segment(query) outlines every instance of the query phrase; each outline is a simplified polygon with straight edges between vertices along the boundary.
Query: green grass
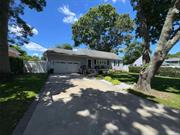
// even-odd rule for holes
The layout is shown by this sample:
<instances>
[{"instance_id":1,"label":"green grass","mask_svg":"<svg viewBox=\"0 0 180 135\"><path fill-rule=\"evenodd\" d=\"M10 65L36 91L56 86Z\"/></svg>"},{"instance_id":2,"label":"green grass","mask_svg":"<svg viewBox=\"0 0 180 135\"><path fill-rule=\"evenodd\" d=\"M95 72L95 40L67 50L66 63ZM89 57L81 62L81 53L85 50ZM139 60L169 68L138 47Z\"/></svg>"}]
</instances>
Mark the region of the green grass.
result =
<instances>
[{"instance_id":1,"label":"green grass","mask_svg":"<svg viewBox=\"0 0 180 135\"><path fill-rule=\"evenodd\" d=\"M24 75L20 75L15 77L10 81L5 83L0 83L0 124L0 131L1 135L10 135L22 116L27 110L29 106L32 102L37 94L38 94L45 82L47 78L47 75L45 74L28 74Z\"/></svg>"},{"instance_id":2,"label":"green grass","mask_svg":"<svg viewBox=\"0 0 180 135\"><path fill-rule=\"evenodd\" d=\"M129 92L134 94L145 98L153 101L156 102L166 105L171 107L180 109L180 78L176 78L160 76L156 76L152 81L152 89L156 90L152 92L159 93L157 94L150 93L154 96L151 96L147 93L146 93L139 91L132 90L130 91ZM107 75L114 79L116 79L120 81L120 82L124 82L130 84L136 83L138 79L138 74L136 73L117 72L116 72L113 72ZM166 96L163 96L164 95Z\"/></svg>"}]
</instances>

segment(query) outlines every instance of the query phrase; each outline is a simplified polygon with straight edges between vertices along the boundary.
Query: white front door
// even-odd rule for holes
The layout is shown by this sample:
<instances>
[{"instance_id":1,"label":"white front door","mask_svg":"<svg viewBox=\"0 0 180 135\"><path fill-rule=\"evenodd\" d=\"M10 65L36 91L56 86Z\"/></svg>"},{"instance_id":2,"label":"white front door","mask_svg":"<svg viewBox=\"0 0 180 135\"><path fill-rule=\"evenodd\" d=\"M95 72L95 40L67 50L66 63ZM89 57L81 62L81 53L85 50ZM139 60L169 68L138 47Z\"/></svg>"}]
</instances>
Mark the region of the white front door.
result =
<instances>
[{"instance_id":1,"label":"white front door","mask_svg":"<svg viewBox=\"0 0 180 135\"><path fill-rule=\"evenodd\" d=\"M79 71L79 66L80 68L79 64L80 66L79 62L73 61L57 61L55 62L54 63L54 73L75 73Z\"/></svg>"}]
</instances>

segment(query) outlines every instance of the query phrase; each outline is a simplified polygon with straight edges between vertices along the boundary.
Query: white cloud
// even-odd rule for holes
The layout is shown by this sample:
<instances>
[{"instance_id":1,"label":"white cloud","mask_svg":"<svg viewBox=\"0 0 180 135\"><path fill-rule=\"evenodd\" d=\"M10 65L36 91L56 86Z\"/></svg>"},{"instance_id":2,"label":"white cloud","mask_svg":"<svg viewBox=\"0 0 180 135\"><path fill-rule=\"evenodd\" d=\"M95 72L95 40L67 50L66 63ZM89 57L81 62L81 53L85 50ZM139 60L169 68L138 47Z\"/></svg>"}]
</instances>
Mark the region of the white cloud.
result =
<instances>
[{"instance_id":1,"label":"white cloud","mask_svg":"<svg viewBox=\"0 0 180 135\"><path fill-rule=\"evenodd\" d=\"M116 3L118 1L122 2L123 3L124 3L128 0L104 0L104 2L113 1L111 2Z\"/></svg>"},{"instance_id":2,"label":"white cloud","mask_svg":"<svg viewBox=\"0 0 180 135\"><path fill-rule=\"evenodd\" d=\"M23 29L16 25L13 25L8 27L9 31L17 36L22 36ZM32 32L34 35L38 35L38 31L35 27L34 29L33 27ZM30 25L27 26L32 27Z\"/></svg>"},{"instance_id":3,"label":"white cloud","mask_svg":"<svg viewBox=\"0 0 180 135\"><path fill-rule=\"evenodd\" d=\"M33 53L32 56L36 56L39 57L39 54L37 53Z\"/></svg>"},{"instance_id":4,"label":"white cloud","mask_svg":"<svg viewBox=\"0 0 180 135\"><path fill-rule=\"evenodd\" d=\"M63 22L65 23L72 24L78 20L78 16L73 12L70 10L68 5L66 6L65 4L63 7L59 7L58 10L58 11L66 16L63 18Z\"/></svg>"},{"instance_id":5,"label":"white cloud","mask_svg":"<svg viewBox=\"0 0 180 135\"><path fill-rule=\"evenodd\" d=\"M33 27L32 32L34 35L38 35L39 32L38 31L35 27L34 29Z\"/></svg>"},{"instance_id":6,"label":"white cloud","mask_svg":"<svg viewBox=\"0 0 180 135\"><path fill-rule=\"evenodd\" d=\"M10 26L8 27L9 31L17 36L22 36L22 33L23 29L15 25Z\"/></svg>"},{"instance_id":7,"label":"white cloud","mask_svg":"<svg viewBox=\"0 0 180 135\"><path fill-rule=\"evenodd\" d=\"M46 48L34 42L29 42L28 44L24 44L24 47L29 50L32 51L34 51L43 52L47 50Z\"/></svg>"}]
</instances>

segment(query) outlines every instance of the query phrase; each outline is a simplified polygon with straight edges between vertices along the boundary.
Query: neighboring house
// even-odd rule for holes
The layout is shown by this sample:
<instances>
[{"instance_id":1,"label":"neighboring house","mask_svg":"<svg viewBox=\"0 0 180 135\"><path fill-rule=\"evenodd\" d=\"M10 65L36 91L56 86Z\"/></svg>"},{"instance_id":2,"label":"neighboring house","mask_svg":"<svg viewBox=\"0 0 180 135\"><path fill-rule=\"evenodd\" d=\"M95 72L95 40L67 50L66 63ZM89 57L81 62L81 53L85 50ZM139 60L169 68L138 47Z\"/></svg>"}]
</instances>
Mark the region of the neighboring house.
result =
<instances>
[{"instance_id":1,"label":"neighboring house","mask_svg":"<svg viewBox=\"0 0 180 135\"><path fill-rule=\"evenodd\" d=\"M162 65L164 67L179 67L180 69L180 57L176 57L178 58L173 58L165 59L165 60ZM142 66L143 65L142 56L138 58L132 65L133 66Z\"/></svg>"},{"instance_id":2,"label":"neighboring house","mask_svg":"<svg viewBox=\"0 0 180 135\"><path fill-rule=\"evenodd\" d=\"M162 66L167 67L179 67L180 69L180 57L176 57L178 58L171 58L167 59L163 62Z\"/></svg>"},{"instance_id":3,"label":"neighboring house","mask_svg":"<svg viewBox=\"0 0 180 135\"><path fill-rule=\"evenodd\" d=\"M133 66L142 66L143 64L142 56L138 58L132 65Z\"/></svg>"},{"instance_id":4,"label":"neighboring house","mask_svg":"<svg viewBox=\"0 0 180 135\"><path fill-rule=\"evenodd\" d=\"M15 49L16 48L9 47L8 50L8 55L11 57L19 57L20 56L20 52Z\"/></svg>"},{"instance_id":5,"label":"neighboring house","mask_svg":"<svg viewBox=\"0 0 180 135\"><path fill-rule=\"evenodd\" d=\"M54 73L66 73L79 72L82 67L84 67L88 70L94 70L98 68L99 69L103 69L116 68L121 65L122 61L116 54L108 52L98 51L86 49L76 49L70 50L55 48L50 48L52 49L48 49L44 54L48 62L48 70L53 69L54 71Z\"/></svg>"}]
</instances>

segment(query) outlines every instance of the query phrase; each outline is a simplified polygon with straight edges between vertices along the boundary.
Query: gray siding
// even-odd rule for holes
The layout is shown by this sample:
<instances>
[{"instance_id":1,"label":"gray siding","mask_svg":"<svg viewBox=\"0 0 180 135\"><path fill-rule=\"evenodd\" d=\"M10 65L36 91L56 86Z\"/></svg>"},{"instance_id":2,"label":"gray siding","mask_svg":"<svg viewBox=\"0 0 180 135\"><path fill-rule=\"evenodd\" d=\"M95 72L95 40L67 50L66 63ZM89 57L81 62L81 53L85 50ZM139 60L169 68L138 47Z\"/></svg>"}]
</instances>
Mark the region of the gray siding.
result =
<instances>
[{"instance_id":1,"label":"gray siding","mask_svg":"<svg viewBox=\"0 0 180 135\"><path fill-rule=\"evenodd\" d=\"M89 58L84 56L85 57L81 56L71 56L65 55L54 53L48 53L47 56L48 60L47 58L48 62L48 69L53 68L54 66L54 62L57 61L70 61L79 62L81 67L81 65L86 65L88 68L88 60L92 60L91 63L92 68L96 68L94 67L97 66L102 67L102 66L106 68L112 68L114 61L115 60L109 60L109 64L110 65L105 65L101 64L99 65L97 64L97 60L108 60L108 59L93 58ZM95 66L94 60L96 60L96 64Z\"/></svg>"}]
</instances>

